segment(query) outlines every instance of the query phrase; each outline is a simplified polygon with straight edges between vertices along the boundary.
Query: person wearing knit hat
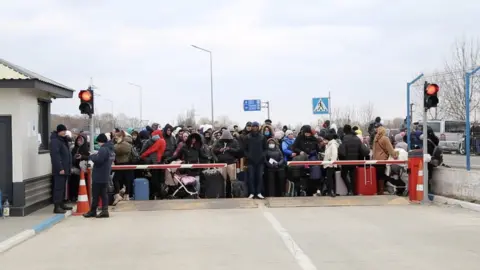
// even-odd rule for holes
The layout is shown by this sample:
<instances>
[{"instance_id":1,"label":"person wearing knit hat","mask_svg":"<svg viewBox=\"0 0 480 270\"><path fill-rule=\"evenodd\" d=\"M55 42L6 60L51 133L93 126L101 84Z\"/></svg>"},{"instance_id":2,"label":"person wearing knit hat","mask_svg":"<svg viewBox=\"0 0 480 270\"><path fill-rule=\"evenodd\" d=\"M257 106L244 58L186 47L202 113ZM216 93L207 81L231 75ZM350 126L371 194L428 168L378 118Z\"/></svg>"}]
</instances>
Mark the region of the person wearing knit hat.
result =
<instances>
[{"instance_id":1,"label":"person wearing knit hat","mask_svg":"<svg viewBox=\"0 0 480 270\"><path fill-rule=\"evenodd\" d=\"M295 139L294 134L292 130L288 130L285 132L285 136L282 142L281 147L284 157L286 161L291 161L296 155L296 153L292 151L292 146L295 141Z\"/></svg>"},{"instance_id":2,"label":"person wearing knit hat","mask_svg":"<svg viewBox=\"0 0 480 270\"><path fill-rule=\"evenodd\" d=\"M109 142L106 135L103 133L98 135L96 140L100 147L97 153L91 154L89 158L94 164L92 171L92 201L90 210L82 216L86 218L96 217L99 218L109 218L108 205L108 193L107 193L112 165L115 159L114 147L111 141ZM101 197L103 203L101 211L97 216L97 210L99 201L99 197Z\"/></svg>"},{"instance_id":3,"label":"person wearing knit hat","mask_svg":"<svg viewBox=\"0 0 480 270\"><path fill-rule=\"evenodd\" d=\"M255 196L260 199L264 199L264 196L262 195L263 187L263 176L264 168L265 156L267 149L267 145L265 141L265 137L259 132L259 126L260 126L258 122L253 122L251 131L246 137L244 144L244 151L248 166L248 176L247 181L249 193L249 198L253 199Z\"/></svg>"},{"instance_id":4,"label":"person wearing knit hat","mask_svg":"<svg viewBox=\"0 0 480 270\"><path fill-rule=\"evenodd\" d=\"M65 125L59 124L54 132L51 133L50 140L50 148L56 151L50 151L51 162L52 166L53 183L53 196L54 208L53 212L56 214L65 214L67 210L72 210L72 207L65 205L64 200L65 196L66 184L68 177L71 173L72 157L70 150L69 143L66 137L66 133L67 129Z\"/></svg>"}]
</instances>

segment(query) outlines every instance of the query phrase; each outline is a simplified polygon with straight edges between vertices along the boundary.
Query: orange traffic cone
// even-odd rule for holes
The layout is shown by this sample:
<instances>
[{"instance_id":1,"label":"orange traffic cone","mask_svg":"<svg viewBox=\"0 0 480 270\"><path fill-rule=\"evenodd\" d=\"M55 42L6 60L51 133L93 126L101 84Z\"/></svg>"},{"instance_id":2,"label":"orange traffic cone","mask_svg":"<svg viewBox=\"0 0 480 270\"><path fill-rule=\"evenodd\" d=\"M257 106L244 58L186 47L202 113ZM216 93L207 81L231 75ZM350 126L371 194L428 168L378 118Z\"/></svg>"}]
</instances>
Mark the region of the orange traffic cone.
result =
<instances>
[{"instance_id":1,"label":"orange traffic cone","mask_svg":"<svg viewBox=\"0 0 480 270\"><path fill-rule=\"evenodd\" d=\"M81 170L80 175L80 180L78 197L77 202L77 208L75 213L72 214L76 216L81 215L82 215L88 212L90 207L87 192L87 190L85 178L83 170Z\"/></svg>"}]
</instances>

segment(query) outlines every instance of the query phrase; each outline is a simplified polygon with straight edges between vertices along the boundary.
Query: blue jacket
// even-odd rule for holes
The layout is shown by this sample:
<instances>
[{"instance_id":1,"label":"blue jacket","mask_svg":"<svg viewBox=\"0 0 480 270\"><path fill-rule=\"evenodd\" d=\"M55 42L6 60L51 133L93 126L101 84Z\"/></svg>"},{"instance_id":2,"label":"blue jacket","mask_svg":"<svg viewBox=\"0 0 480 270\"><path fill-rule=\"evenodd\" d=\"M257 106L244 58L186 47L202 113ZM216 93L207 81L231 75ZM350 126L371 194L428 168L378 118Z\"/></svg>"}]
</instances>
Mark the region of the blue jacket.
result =
<instances>
[{"instance_id":1,"label":"blue jacket","mask_svg":"<svg viewBox=\"0 0 480 270\"><path fill-rule=\"evenodd\" d=\"M291 148L291 147L295 141L295 137L294 139L290 139L287 137L286 136L283 140L281 148L284 155L284 158L286 161L291 160L291 156L293 152Z\"/></svg>"},{"instance_id":2,"label":"blue jacket","mask_svg":"<svg viewBox=\"0 0 480 270\"><path fill-rule=\"evenodd\" d=\"M64 170L66 176L71 174L72 160L72 156L70 152L69 144L66 138L59 136L57 132L52 132L50 138L51 142L50 143L50 152L52 168L52 175L60 175L60 171Z\"/></svg>"},{"instance_id":3,"label":"blue jacket","mask_svg":"<svg viewBox=\"0 0 480 270\"><path fill-rule=\"evenodd\" d=\"M89 156L89 158L94 164L92 174L92 183L108 183L110 178L112 163L114 162L115 158L114 148L112 142L108 142L101 146L97 153Z\"/></svg>"}]
</instances>

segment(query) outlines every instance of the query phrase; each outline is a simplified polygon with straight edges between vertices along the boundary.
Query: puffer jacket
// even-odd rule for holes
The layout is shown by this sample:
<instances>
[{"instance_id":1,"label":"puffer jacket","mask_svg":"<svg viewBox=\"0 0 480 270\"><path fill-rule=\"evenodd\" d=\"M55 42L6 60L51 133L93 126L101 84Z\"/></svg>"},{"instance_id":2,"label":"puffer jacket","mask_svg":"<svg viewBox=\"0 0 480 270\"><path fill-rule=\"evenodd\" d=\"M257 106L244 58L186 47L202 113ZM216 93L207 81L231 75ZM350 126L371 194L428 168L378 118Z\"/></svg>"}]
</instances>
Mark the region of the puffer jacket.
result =
<instances>
[{"instance_id":1,"label":"puffer jacket","mask_svg":"<svg viewBox=\"0 0 480 270\"><path fill-rule=\"evenodd\" d=\"M118 142L114 145L115 157L115 164L126 164L132 161L130 160L132 149L132 145L123 139L122 141Z\"/></svg>"},{"instance_id":2,"label":"puffer jacket","mask_svg":"<svg viewBox=\"0 0 480 270\"><path fill-rule=\"evenodd\" d=\"M278 143L277 142L274 138L271 138L267 140L267 145L272 144L272 143L276 146L273 148L268 147L266 151L265 158L265 164L267 168L280 168L284 167L285 163L285 160L282 151L279 147ZM269 161L273 160L277 162L278 163L273 164Z\"/></svg>"}]
</instances>

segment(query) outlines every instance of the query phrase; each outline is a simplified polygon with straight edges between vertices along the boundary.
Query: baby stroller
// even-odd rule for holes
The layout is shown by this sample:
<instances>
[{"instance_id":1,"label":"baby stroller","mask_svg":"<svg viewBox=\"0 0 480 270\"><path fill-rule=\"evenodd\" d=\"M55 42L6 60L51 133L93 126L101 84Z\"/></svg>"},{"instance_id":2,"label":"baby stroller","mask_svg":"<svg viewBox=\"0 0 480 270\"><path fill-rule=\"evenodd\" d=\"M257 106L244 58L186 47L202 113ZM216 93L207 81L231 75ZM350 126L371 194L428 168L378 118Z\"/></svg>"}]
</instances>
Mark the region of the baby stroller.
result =
<instances>
[{"instance_id":1,"label":"baby stroller","mask_svg":"<svg viewBox=\"0 0 480 270\"><path fill-rule=\"evenodd\" d=\"M401 164L393 164L391 165L387 165L387 172L390 176L392 180L391 182L389 181L386 183L386 187L390 194L395 194L401 196L408 196L408 180L407 165ZM406 151L398 149L394 149L399 152L399 160L408 160L408 154Z\"/></svg>"},{"instance_id":2,"label":"baby stroller","mask_svg":"<svg viewBox=\"0 0 480 270\"><path fill-rule=\"evenodd\" d=\"M192 198L196 199L199 198L199 177L191 176L185 174L181 174L177 169L167 169L165 172L165 192L167 195L166 197L169 199L184 198ZM175 161L171 164L177 164L182 163L182 161Z\"/></svg>"}]
</instances>

